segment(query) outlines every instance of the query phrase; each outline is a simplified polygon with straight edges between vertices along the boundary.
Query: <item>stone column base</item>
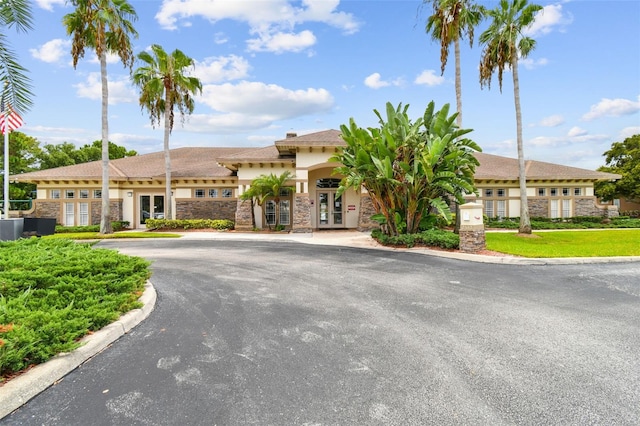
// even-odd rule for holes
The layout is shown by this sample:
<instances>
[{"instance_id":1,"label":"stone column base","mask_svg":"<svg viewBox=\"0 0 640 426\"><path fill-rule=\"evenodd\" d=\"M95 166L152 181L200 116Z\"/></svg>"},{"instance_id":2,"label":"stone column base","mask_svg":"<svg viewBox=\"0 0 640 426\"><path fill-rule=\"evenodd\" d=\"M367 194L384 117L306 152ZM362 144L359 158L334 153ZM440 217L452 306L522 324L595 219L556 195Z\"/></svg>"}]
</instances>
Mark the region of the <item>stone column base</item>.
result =
<instances>
[{"instance_id":1,"label":"stone column base","mask_svg":"<svg viewBox=\"0 0 640 426\"><path fill-rule=\"evenodd\" d=\"M247 200L238 200L235 215L235 224L234 229L240 231L253 231L253 226L251 212L251 207L252 203Z\"/></svg>"},{"instance_id":2,"label":"stone column base","mask_svg":"<svg viewBox=\"0 0 640 426\"><path fill-rule=\"evenodd\" d=\"M308 194L295 194L293 212L292 233L312 233L311 214L311 206L310 199Z\"/></svg>"},{"instance_id":3,"label":"stone column base","mask_svg":"<svg viewBox=\"0 0 640 426\"><path fill-rule=\"evenodd\" d=\"M470 253L480 252L486 248L486 239L484 225L463 226L460 227L459 235L460 241L459 248L461 252Z\"/></svg>"}]
</instances>

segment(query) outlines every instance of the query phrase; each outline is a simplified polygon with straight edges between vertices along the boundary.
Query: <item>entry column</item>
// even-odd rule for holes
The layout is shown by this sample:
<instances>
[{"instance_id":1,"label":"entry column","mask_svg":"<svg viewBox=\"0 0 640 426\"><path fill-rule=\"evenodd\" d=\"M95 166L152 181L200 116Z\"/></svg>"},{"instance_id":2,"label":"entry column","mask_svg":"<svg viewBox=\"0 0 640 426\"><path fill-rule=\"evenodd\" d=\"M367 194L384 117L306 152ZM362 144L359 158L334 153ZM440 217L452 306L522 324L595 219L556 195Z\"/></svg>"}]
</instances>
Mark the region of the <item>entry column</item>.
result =
<instances>
[{"instance_id":1,"label":"entry column","mask_svg":"<svg viewBox=\"0 0 640 426\"><path fill-rule=\"evenodd\" d=\"M311 205L308 187L308 180L304 180L302 181L296 182L296 190L294 195L293 206L292 232L297 233L308 233L312 232L311 215Z\"/></svg>"}]
</instances>

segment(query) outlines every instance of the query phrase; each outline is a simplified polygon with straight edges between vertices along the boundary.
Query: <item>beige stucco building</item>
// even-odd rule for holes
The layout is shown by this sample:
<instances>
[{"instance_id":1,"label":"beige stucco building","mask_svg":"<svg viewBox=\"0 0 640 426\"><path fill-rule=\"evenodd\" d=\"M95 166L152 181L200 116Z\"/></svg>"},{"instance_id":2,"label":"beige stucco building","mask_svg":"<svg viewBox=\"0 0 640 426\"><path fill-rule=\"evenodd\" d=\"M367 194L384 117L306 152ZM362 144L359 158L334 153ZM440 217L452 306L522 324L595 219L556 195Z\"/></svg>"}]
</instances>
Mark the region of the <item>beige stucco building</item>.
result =
<instances>
[{"instance_id":1,"label":"beige stucco building","mask_svg":"<svg viewBox=\"0 0 640 426\"><path fill-rule=\"evenodd\" d=\"M266 203L264 212L257 205L254 210L257 228L266 227L266 222L275 223L275 211L280 213L279 223L294 232L309 232L319 229L370 229L376 226L369 218L374 212L366 191L347 190L341 197L336 194L341 176L333 174L337 164L330 159L344 143L338 130L328 130L301 136L292 133L270 146L259 148L180 148L171 150L172 178L172 195L170 202L172 217L179 219L230 219L236 221L236 229L252 229L251 204L239 198L257 176L290 171L294 177L290 184L295 190L284 193L277 210L272 200ZM23 214L35 217L54 217L62 225L75 226L99 223L101 204L101 161L87 163L11 176L12 181L31 182L37 184L37 197L31 210ZM564 217L604 215L617 215L616 207L599 205L593 187L595 181L618 179L618 175L535 161L527 161L527 194L531 217ZM110 161L109 195L112 220L129 221L131 228L144 228L146 218L163 217L165 208L165 185L164 152L159 152ZM518 160L478 152L479 166L474 177L481 197L470 196L469 200L484 203L485 214L491 217L519 217Z\"/></svg>"}]
</instances>

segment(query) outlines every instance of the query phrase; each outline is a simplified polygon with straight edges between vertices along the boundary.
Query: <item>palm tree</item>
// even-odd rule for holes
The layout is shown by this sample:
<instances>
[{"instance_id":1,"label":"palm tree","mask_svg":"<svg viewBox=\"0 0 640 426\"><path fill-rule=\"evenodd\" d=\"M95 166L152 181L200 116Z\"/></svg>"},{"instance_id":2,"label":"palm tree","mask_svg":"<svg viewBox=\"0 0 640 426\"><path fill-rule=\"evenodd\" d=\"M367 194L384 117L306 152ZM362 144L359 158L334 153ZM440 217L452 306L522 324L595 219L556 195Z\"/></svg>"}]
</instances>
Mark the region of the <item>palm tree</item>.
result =
<instances>
[{"instance_id":1,"label":"palm tree","mask_svg":"<svg viewBox=\"0 0 640 426\"><path fill-rule=\"evenodd\" d=\"M500 91L502 91L502 83L503 71L508 68L512 69L517 131L517 145L519 168L520 206L520 217L519 232L525 234L531 234L531 228L526 191L526 173L523 149L522 128L518 70L518 58L525 58L535 47L536 41L522 33L534 22L536 12L542 9L540 5L528 4L528 0L500 0L499 6L487 13L493 20L490 25L480 36L480 42L485 45L482 54L480 65L480 79L481 87L486 85L490 88L491 79L494 72L497 68Z\"/></svg>"},{"instance_id":2,"label":"palm tree","mask_svg":"<svg viewBox=\"0 0 640 426\"><path fill-rule=\"evenodd\" d=\"M174 125L174 111L177 107L183 124L186 114L190 114L194 111L195 103L193 95L202 91L202 84L197 77L189 76L186 72L187 68L194 66L194 60L176 48L169 56L161 46L154 44L151 48L153 55L146 51L139 53L137 58L145 64L133 72L133 83L139 87L141 92L139 102L142 108L148 111L151 120L152 126L159 125L162 117L164 117L164 142L166 193L165 218L172 219L171 198L171 166L169 146L169 137Z\"/></svg>"},{"instance_id":3,"label":"palm tree","mask_svg":"<svg viewBox=\"0 0 640 426\"><path fill-rule=\"evenodd\" d=\"M0 81L4 82L2 89L2 99L16 111L21 114L27 111L32 104L32 96L30 80L26 74L27 70L18 63L16 53L12 50L8 44L3 30L0 34ZM32 23L31 2L27 0L4 0L0 2L0 29L9 28L15 25L16 29L20 32L25 32L32 29Z\"/></svg>"},{"instance_id":4,"label":"palm tree","mask_svg":"<svg viewBox=\"0 0 640 426\"><path fill-rule=\"evenodd\" d=\"M264 217L269 229L271 229L271 225L268 221L266 215L265 203L270 200L274 202L275 206L275 227L277 230L279 226L281 193L283 189L290 189L294 187L291 185L287 185L287 182L294 178L293 174L289 171L286 171L279 175L277 175L272 173L268 175L261 175L252 181L249 191L250 195L256 198L258 204L262 207Z\"/></svg>"},{"instance_id":5,"label":"palm tree","mask_svg":"<svg viewBox=\"0 0 640 426\"><path fill-rule=\"evenodd\" d=\"M131 22L138 19L135 9L125 0L69 0L75 10L62 18L68 35L73 35L71 54L73 59L73 65L75 69L79 59L83 58L87 47L93 49L99 59L101 76L102 94L101 106L102 112L102 188L100 234L106 234L112 233L110 211L109 188L108 90L107 73L107 53L114 53L118 55L124 66L131 70L134 60L130 36L137 37L137 33Z\"/></svg>"},{"instance_id":6,"label":"palm tree","mask_svg":"<svg viewBox=\"0 0 640 426\"><path fill-rule=\"evenodd\" d=\"M447 63L450 44L454 43L455 61L455 82L457 114L457 126L462 127L461 75L460 68L460 39L468 36L470 47L473 47L474 29L484 17L485 7L474 4L471 0L423 0L423 3L433 3L433 14L427 19L426 32L431 35L432 39L441 43L440 57L441 63L441 74L443 74Z\"/></svg>"}]
</instances>

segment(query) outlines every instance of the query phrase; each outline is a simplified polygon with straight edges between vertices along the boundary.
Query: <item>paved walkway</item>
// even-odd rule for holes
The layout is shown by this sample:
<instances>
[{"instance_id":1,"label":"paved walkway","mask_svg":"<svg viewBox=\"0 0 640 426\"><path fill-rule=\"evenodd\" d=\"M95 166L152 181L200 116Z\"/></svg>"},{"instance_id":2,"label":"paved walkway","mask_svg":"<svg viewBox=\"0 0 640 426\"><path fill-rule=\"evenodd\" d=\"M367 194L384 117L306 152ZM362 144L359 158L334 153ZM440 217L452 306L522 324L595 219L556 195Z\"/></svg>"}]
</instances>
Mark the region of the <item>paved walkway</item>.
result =
<instances>
[{"instance_id":1,"label":"paved walkway","mask_svg":"<svg viewBox=\"0 0 640 426\"><path fill-rule=\"evenodd\" d=\"M53 384L87 360L103 350L146 318L155 306L156 294L152 284L148 283L141 300L144 304L143 308L131 311L116 322L83 339L83 346L71 353L62 354L45 363L35 367L26 373L11 380L0 388L0 419L4 417ZM382 246L372 239L368 233L353 231L320 231L311 233L297 234L218 232L182 232L182 239L189 240L207 239L261 241L281 241L371 249L393 251L407 251L432 256L436 256L475 262L509 264L525 264L532 265L625 262L640 261L640 257L532 259L509 256L497 256L482 254L469 254L452 251L444 251L417 247L408 249L404 248L393 248Z\"/></svg>"}]
</instances>

